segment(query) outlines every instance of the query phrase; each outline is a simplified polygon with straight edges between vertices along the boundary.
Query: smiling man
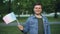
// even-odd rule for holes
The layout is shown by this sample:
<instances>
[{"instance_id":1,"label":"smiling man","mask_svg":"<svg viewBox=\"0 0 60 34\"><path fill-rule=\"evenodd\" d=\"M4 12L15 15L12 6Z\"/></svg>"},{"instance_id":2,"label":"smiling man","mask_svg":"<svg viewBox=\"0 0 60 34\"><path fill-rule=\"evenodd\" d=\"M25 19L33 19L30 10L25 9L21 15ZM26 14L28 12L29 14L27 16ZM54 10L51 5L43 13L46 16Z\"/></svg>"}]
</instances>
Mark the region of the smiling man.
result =
<instances>
[{"instance_id":1,"label":"smiling man","mask_svg":"<svg viewBox=\"0 0 60 34\"><path fill-rule=\"evenodd\" d=\"M41 14L42 10L42 5L40 3L36 3L34 6L34 10L33 8L34 12L34 15L29 17L27 20L26 25L25 23L24 28L22 25L18 25L18 28L22 31L23 31L24 34L28 34L26 33L29 32L29 34L50 34L50 26L46 17Z\"/></svg>"}]
</instances>

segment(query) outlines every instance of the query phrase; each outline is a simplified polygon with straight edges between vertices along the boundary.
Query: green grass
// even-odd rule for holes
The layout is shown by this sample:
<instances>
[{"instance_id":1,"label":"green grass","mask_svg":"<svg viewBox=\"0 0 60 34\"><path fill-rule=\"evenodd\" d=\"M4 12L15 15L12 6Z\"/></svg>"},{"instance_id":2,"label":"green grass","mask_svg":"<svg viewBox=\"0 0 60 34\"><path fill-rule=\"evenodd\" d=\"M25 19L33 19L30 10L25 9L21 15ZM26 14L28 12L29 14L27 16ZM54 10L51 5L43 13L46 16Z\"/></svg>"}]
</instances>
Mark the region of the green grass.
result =
<instances>
[{"instance_id":1,"label":"green grass","mask_svg":"<svg viewBox=\"0 0 60 34\"><path fill-rule=\"evenodd\" d=\"M0 34L23 34L18 28L17 26L0 26ZM60 24L51 24L51 33L54 34L60 34Z\"/></svg>"},{"instance_id":2,"label":"green grass","mask_svg":"<svg viewBox=\"0 0 60 34\"><path fill-rule=\"evenodd\" d=\"M51 17L47 17L49 22L60 22L60 18L56 18L58 19ZM23 18L25 17L20 18L22 17L18 18L19 22L26 22L26 21L28 17Z\"/></svg>"},{"instance_id":3,"label":"green grass","mask_svg":"<svg viewBox=\"0 0 60 34\"><path fill-rule=\"evenodd\" d=\"M60 34L60 24L52 24L51 27L51 33L54 34Z\"/></svg>"},{"instance_id":4,"label":"green grass","mask_svg":"<svg viewBox=\"0 0 60 34\"><path fill-rule=\"evenodd\" d=\"M25 21L29 18L27 17L20 17L16 19L20 20L18 21L20 22L24 22L22 23L27 22Z\"/></svg>"},{"instance_id":5,"label":"green grass","mask_svg":"<svg viewBox=\"0 0 60 34\"><path fill-rule=\"evenodd\" d=\"M18 26L0 26L0 34L22 34L22 32L16 27Z\"/></svg>"},{"instance_id":6,"label":"green grass","mask_svg":"<svg viewBox=\"0 0 60 34\"><path fill-rule=\"evenodd\" d=\"M50 23L51 22L60 22L60 16L59 18L47 17Z\"/></svg>"},{"instance_id":7,"label":"green grass","mask_svg":"<svg viewBox=\"0 0 60 34\"><path fill-rule=\"evenodd\" d=\"M49 22L60 22L60 17L56 19L57 18L49 17L48 18ZM19 22L27 22L25 21L29 18L27 17L19 17L17 18ZM4 22L1 18L0 23Z\"/></svg>"}]
</instances>

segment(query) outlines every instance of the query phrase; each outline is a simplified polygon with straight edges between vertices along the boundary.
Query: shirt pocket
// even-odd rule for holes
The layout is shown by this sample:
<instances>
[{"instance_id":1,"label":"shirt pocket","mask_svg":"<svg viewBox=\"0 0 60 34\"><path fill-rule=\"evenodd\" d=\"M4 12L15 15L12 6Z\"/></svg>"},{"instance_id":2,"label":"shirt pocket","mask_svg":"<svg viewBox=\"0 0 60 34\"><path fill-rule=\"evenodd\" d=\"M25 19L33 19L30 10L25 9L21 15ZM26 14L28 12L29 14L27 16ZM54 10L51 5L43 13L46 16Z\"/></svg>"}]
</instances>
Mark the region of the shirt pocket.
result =
<instances>
[{"instance_id":1,"label":"shirt pocket","mask_svg":"<svg viewBox=\"0 0 60 34\"><path fill-rule=\"evenodd\" d=\"M37 25L36 22L32 21L30 24L30 29L37 29Z\"/></svg>"},{"instance_id":2,"label":"shirt pocket","mask_svg":"<svg viewBox=\"0 0 60 34\"><path fill-rule=\"evenodd\" d=\"M30 21L30 25L34 25L35 23L35 21Z\"/></svg>"}]
</instances>

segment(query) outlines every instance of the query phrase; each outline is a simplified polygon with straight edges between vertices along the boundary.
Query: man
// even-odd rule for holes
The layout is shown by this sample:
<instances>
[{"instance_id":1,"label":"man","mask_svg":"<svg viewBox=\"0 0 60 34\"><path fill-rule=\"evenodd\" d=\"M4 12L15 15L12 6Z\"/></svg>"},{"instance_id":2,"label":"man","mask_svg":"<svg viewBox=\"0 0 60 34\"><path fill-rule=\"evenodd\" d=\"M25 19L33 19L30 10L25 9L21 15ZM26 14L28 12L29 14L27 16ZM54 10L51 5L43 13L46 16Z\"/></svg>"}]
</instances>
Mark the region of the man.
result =
<instances>
[{"instance_id":1,"label":"man","mask_svg":"<svg viewBox=\"0 0 60 34\"><path fill-rule=\"evenodd\" d=\"M34 6L34 10L33 8L34 12L34 15L29 17L24 27L22 25L18 25L18 27L22 32L23 30L23 33L27 34L28 31L29 33L30 34L50 34L50 26L46 17L41 14L42 10L42 5L40 3L36 3Z\"/></svg>"}]
</instances>

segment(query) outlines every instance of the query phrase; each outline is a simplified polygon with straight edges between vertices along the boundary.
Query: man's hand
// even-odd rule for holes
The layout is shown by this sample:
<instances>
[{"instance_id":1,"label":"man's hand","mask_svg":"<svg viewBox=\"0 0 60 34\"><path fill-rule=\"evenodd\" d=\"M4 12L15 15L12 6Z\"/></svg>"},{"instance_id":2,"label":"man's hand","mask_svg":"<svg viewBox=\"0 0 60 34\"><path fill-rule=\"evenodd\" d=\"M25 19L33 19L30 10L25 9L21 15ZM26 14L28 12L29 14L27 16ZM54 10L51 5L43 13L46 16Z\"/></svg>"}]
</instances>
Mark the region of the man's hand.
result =
<instances>
[{"instance_id":1,"label":"man's hand","mask_svg":"<svg viewBox=\"0 0 60 34\"><path fill-rule=\"evenodd\" d=\"M21 30L23 30L23 26L22 25L18 25L18 28Z\"/></svg>"}]
</instances>

